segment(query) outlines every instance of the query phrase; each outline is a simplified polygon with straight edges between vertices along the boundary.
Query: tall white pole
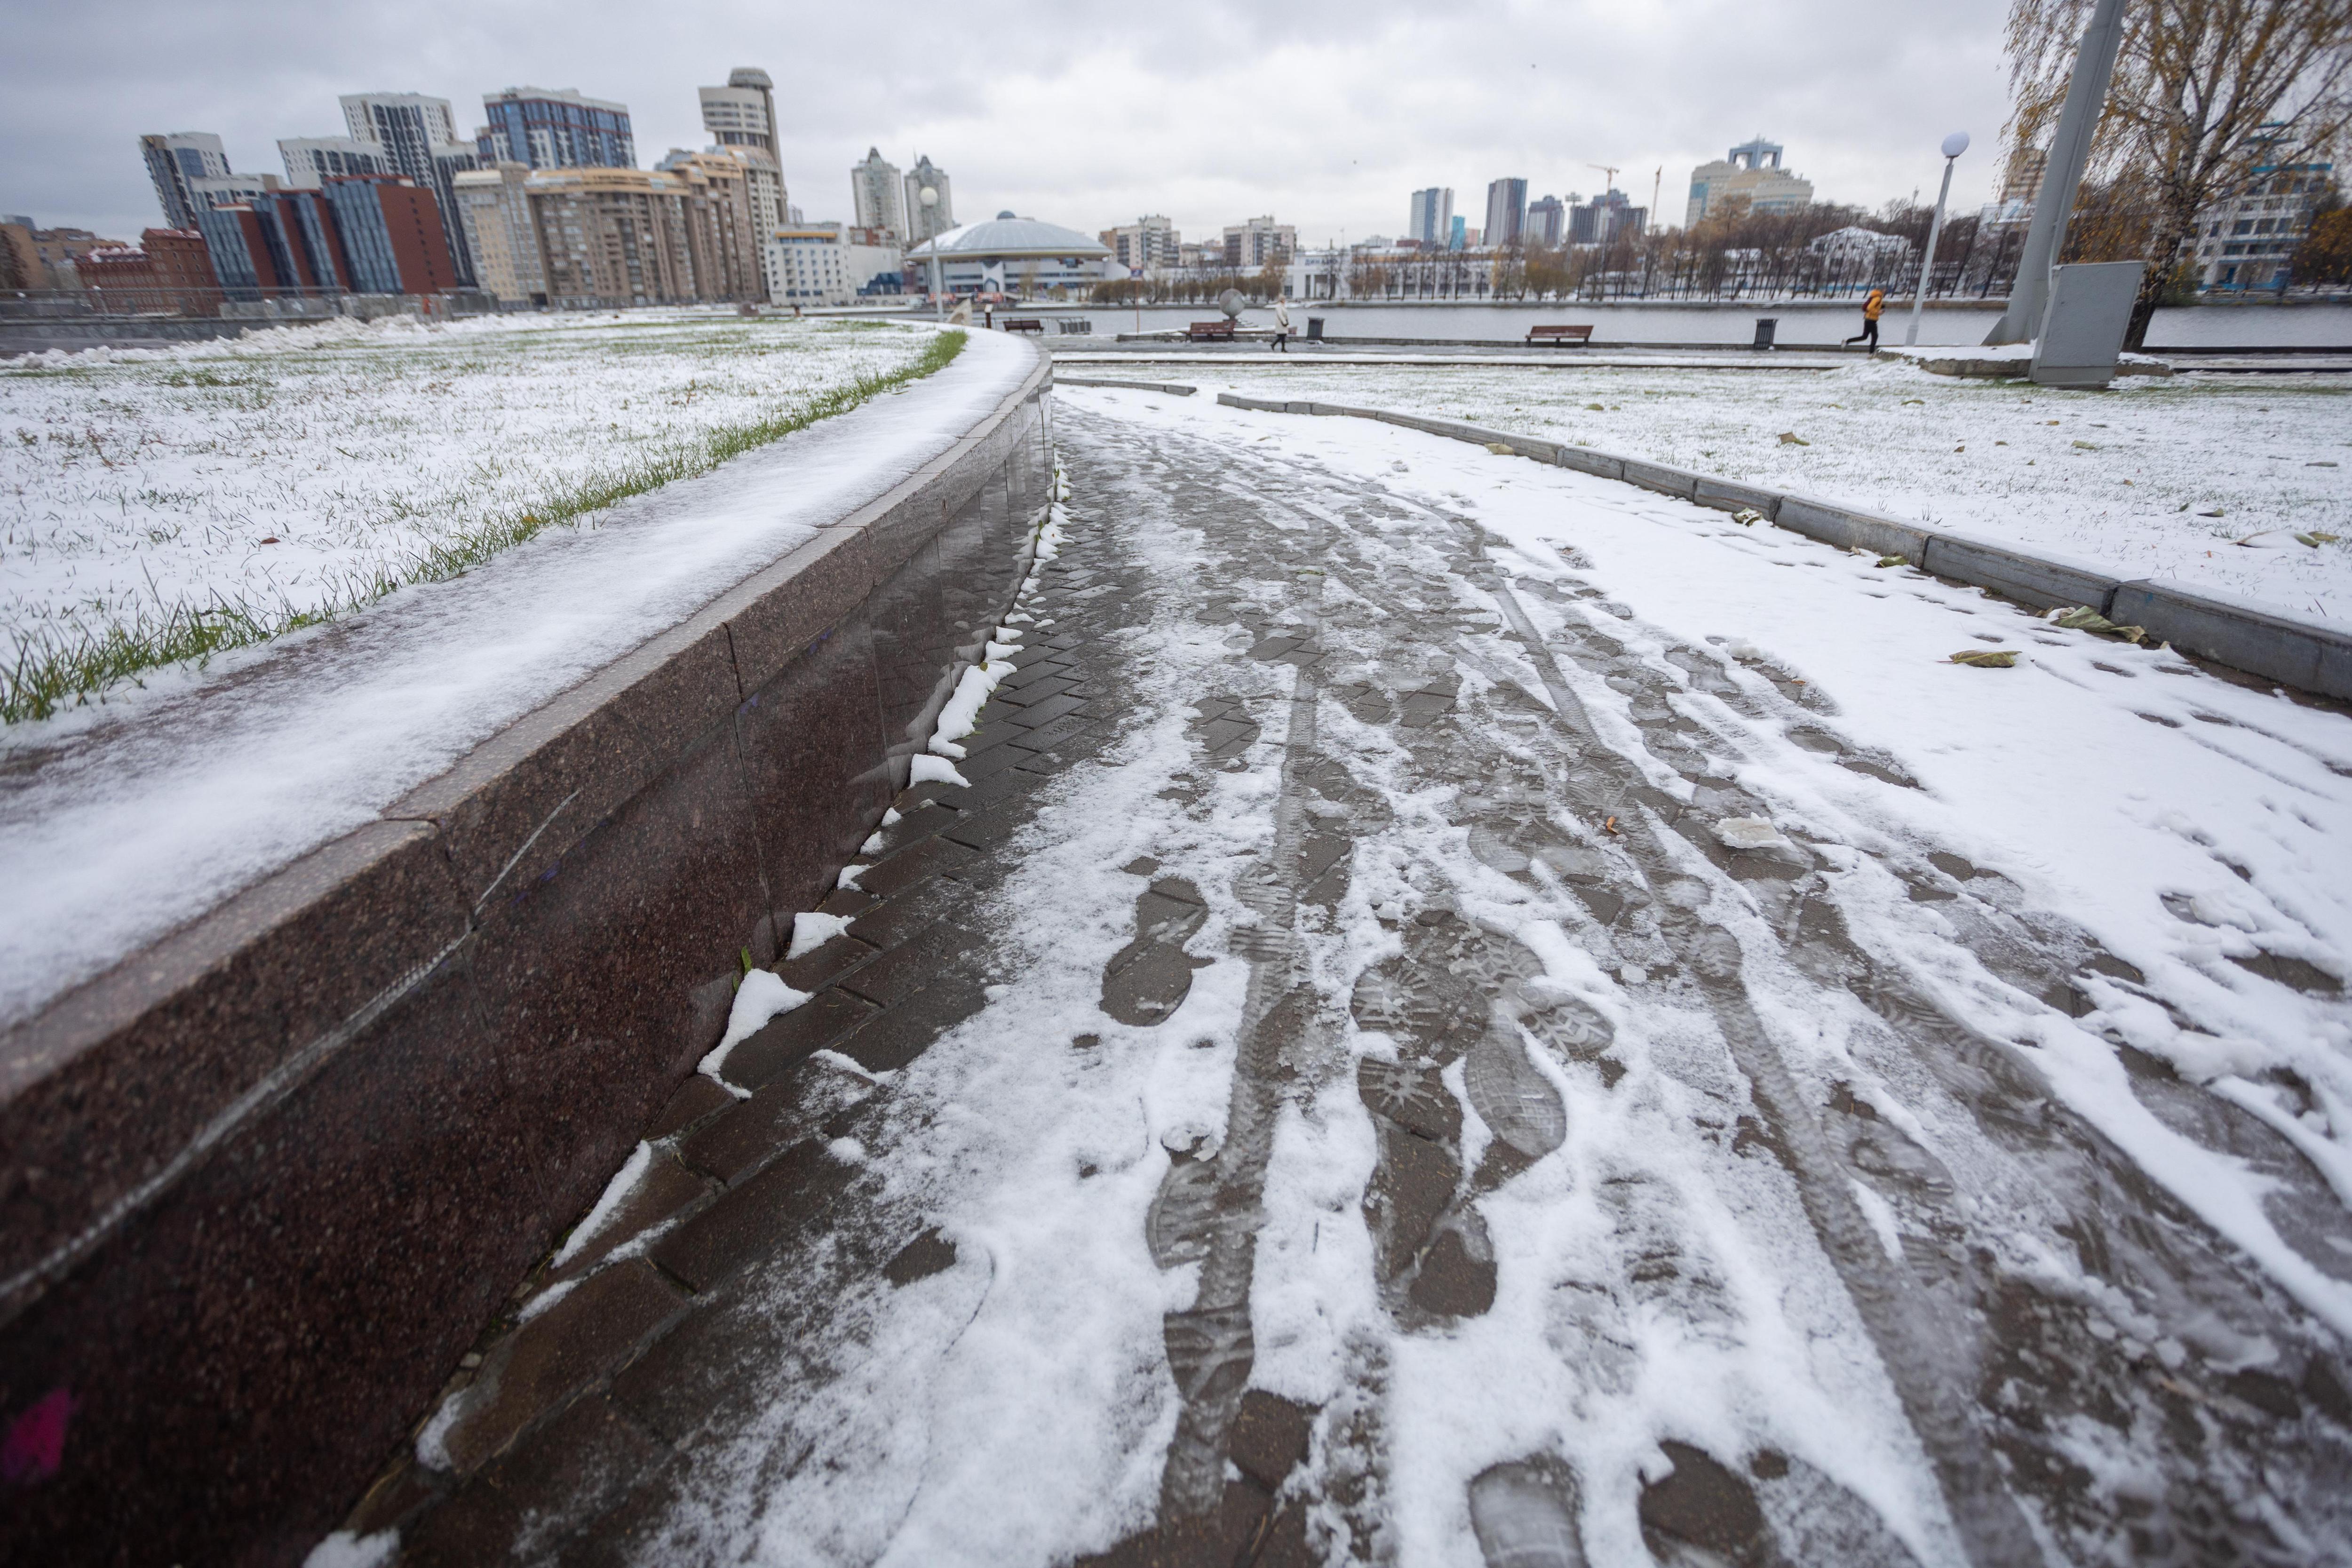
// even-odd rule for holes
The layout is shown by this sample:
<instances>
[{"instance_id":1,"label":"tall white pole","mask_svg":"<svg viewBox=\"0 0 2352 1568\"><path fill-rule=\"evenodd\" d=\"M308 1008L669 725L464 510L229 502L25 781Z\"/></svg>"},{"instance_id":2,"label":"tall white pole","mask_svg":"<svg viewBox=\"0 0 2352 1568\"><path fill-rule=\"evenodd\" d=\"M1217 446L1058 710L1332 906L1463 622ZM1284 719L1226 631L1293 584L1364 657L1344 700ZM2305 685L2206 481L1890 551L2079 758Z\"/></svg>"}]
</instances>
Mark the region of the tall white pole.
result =
<instances>
[{"instance_id":1,"label":"tall white pole","mask_svg":"<svg viewBox=\"0 0 2352 1568\"><path fill-rule=\"evenodd\" d=\"M1921 263L1910 321L1906 331L1906 346L1916 346L1920 327L1925 300L1930 284L1956 158L1969 146L1969 137L1963 131L1947 138L1942 148L1947 159L1938 196Z\"/></svg>"}]
</instances>

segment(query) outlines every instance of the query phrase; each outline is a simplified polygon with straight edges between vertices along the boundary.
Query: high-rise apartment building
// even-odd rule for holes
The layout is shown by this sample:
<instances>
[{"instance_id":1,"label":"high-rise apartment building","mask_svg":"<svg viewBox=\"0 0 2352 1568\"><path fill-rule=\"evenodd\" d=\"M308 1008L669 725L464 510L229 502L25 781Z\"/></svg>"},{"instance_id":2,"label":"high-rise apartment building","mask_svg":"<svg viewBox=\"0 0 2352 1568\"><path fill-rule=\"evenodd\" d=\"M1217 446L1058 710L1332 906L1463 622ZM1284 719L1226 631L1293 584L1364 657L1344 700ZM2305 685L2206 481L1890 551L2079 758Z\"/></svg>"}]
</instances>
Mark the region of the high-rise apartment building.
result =
<instances>
[{"instance_id":1,"label":"high-rise apartment building","mask_svg":"<svg viewBox=\"0 0 2352 1568\"><path fill-rule=\"evenodd\" d=\"M2243 184L2200 213L2191 241L2201 289L2228 290L2284 289L2292 279L2292 258L2310 228L2322 200L2334 192L2333 163L2323 162L2259 163ZM2278 138L2260 138L2266 148L2276 148Z\"/></svg>"},{"instance_id":2,"label":"high-rise apartment building","mask_svg":"<svg viewBox=\"0 0 2352 1568\"><path fill-rule=\"evenodd\" d=\"M2030 223L2047 163L2047 152L2028 146L2015 150L2008 160L1998 200L1979 209L1979 225L1989 230L2010 226L2021 226Z\"/></svg>"},{"instance_id":3,"label":"high-rise apartment building","mask_svg":"<svg viewBox=\"0 0 2352 1568\"><path fill-rule=\"evenodd\" d=\"M1588 202L1569 208L1569 242L1577 245L1607 245L1621 237L1635 237L1645 232L1648 210L1633 205L1625 194L1612 187Z\"/></svg>"},{"instance_id":4,"label":"high-rise apartment building","mask_svg":"<svg viewBox=\"0 0 2352 1568\"><path fill-rule=\"evenodd\" d=\"M1491 247L1520 243L1526 218L1528 182L1523 178L1507 177L1491 182L1488 188L1483 242Z\"/></svg>"},{"instance_id":5,"label":"high-rise apartment building","mask_svg":"<svg viewBox=\"0 0 2352 1568\"><path fill-rule=\"evenodd\" d=\"M1409 223L1402 237L1414 240L1425 247L1439 247L1449 243L1454 224L1454 193L1452 188L1433 187L1412 193Z\"/></svg>"},{"instance_id":6,"label":"high-rise apartment building","mask_svg":"<svg viewBox=\"0 0 2352 1568\"><path fill-rule=\"evenodd\" d=\"M1567 233L1568 207L1558 196L1548 195L1528 205L1523 238L1526 244L1554 247L1562 244Z\"/></svg>"},{"instance_id":7,"label":"high-rise apartment building","mask_svg":"<svg viewBox=\"0 0 2352 1568\"><path fill-rule=\"evenodd\" d=\"M439 205L443 240L457 283L469 286L473 281L472 267L457 217L452 181L456 174L477 166L480 161L478 146L458 139L449 101L416 93L346 94L340 100L351 138L372 148L382 163L381 174L404 176L430 194Z\"/></svg>"},{"instance_id":8,"label":"high-rise apartment building","mask_svg":"<svg viewBox=\"0 0 2352 1568\"><path fill-rule=\"evenodd\" d=\"M400 175L378 174L342 177L326 182L322 193L332 208L352 287L360 292L419 295L446 291L459 286L452 259L457 252L445 233L440 203L432 188Z\"/></svg>"},{"instance_id":9,"label":"high-rise apartment building","mask_svg":"<svg viewBox=\"0 0 2352 1568\"><path fill-rule=\"evenodd\" d=\"M730 72L727 86L698 89L704 127L719 149L735 154L746 171L755 233L765 236L784 222L789 204L787 186L782 176L772 78L759 68L738 68Z\"/></svg>"},{"instance_id":10,"label":"high-rise apartment building","mask_svg":"<svg viewBox=\"0 0 2352 1568\"><path fill-rule=\"evenodd\" d=\"M414 93L345 94L340 100L351 139L376 148L387 173L404 175L422 185L430 186L433 148L457 142L455 121L448 100Z\"/></svg>"},{"instance_id":11,"label":"high-rise apartment building","mask_svg":"<svg viewBox=\"0 0 2352 1568\"><path fill-rule=\"evenodd\" d=\"M698 89L703 124L718 145L728 147L752 147L773 154L778 152L772 79L758 68L739 68L730 72L727 86Z\"/></svg>"},{"instance_id":12,"label":"high-rise apartment building","mask_svg":"<svg viewBox=\"0 0 2352 1568\"><path fill-rule=\"evenodd\" d=\"M761 261L761 236L768 231L758 227L751 183L752 165L746 154L764 160L759 149L740 148L704 153L674 151L656 166L659 171L686 174L704 216L691 231L706 244L706 253L696 259L698 291L707 298L755 300L768 296Z\"/></svg>"},{"instance_id":13,"label":"high-rise apartment building","mask_svg":"<svg viewBox=\"0 0 2352 1568\"><path fill-rule=\"evenodd\" d=\"M1813 194L1811 183L1786 171L1781 165L1783 146L1758 138L1730 149L1726 159L1696 166L1692 173L1685 226L1695 226L1711 213L1719 213L1727 200L1744 196L1748 210L1757 213L1794 211L1810 204Z\"/></svg>"},{"instance_id":14,"label":"high-rise apartment building","mask_svg":"<svg viewBox=\"0 0 2352 1568\"><path fill-rule=\"evenodd\" d=\"M567 167L632 168L637 163L629 112L625 104L588 98L575 90L512 87L484 99L492 151L497 160L521 162L535 169ZM443 140L455 141L454 132Z\"/></svg>"},{"instance_id":15,"label":"high-rise apartment building","mask_svg":"<svg viewBox=\"0 0 2352 1568\"><path fill-rule=\"evenodd\" d=\"M877 148L869 148L868 157L851 168L855 226L883 230L903 242L909 233L899 169L883 158Z\"/></svg>"},{"instance_id":16,"label":"high-rise apartment building","mask_svg":"<svg viewBox=\"0 0 2352 1568\"><path fill-rule=\"evenodd\" d=\"M1269 266L1286 265L1297 249L1295 226L1277 224L1271 215L1247 219L1244 225L1226 226L1223 231L1225 266L1235 270L1258 269Z\"/></svg>"},{"instance_id":17,"label":"high-rise apartment building","mask_svg":"<svg viewBox=\"0 0 2352 1568\"><path fill-rule=\"evenodd\" d=\"M729 298L721 239L701 174L691 166L667 171L602 168L533 171L525 181L551 301L557 304L686 302ZM757 298L756 289L735 298Z\"/></svg>"},{"instance_id":18,"label":"high-rise apartment building","mask_svg":"<svg viewBox=\"0 0 2352 1568\"><path fill-rule=\"evenodd\" d=\"M1181 246L1180 234L1166 216L1143 216L1133 224L1102 231L1098 237L1122 268L1150 271L1178 268Z\"/></svg>"},{"instance_id":19,"label":"high-rise apartment building","mask_svg":"<svg viewBox=\"0 0 2352 1568\"><path fill-rule=\"evenodd\" d=\"M919 154L916 165L905 176L903 192L910 244L919 244L958 226L953 213L950 177L935 167L927 156ZM936 202L927 207L921 201L921 192L928 187L936 193Z\"/></svg>"},{"instance_id":20,"label":"high-rise apartment building","mask_svg":"<svg viewBox=\"0 0 2352 1568\"><path fill-rule=\"evenodd\" d=\"M287 172L287 186L300 189L319 189L328 178L354 174L390 173L378 146L346 136L281 139L278 143Z\"/></svg>"},{"instance_id":21,"label":"high-rise apartment building","mask_svg":"<svg viewBox=\"0 0 2352 1568\"><path fill-rule=\"evenodd\" d=\"M220 137L208 132L142 134L138 142L169 228L193 230L199 204L188 183L194 179L226 177L231 172Z\"/></svg>"},{"instance_id":22,"label":"high-rise apartment building","mask_svg":"<svg viewBox=\"0 0 2352 1568\"><path fill-rule=\"evenodd\" d=\"M530 170L520 162L506 161L456 174L453 180L454 199L466 246L474 261L476 286L503 301L546 303L546 279L526 187Z\"/></svg>"}]
</instances>

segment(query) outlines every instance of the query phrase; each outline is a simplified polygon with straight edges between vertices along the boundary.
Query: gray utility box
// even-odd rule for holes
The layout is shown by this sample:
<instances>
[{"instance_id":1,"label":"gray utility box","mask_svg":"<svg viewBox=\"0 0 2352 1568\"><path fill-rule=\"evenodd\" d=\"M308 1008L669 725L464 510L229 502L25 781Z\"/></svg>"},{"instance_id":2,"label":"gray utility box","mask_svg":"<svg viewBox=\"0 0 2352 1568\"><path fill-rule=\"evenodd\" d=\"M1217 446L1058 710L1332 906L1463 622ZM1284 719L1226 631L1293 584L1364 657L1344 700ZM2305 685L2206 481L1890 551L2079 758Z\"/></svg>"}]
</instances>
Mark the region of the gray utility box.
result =
<instances>
[{"instance_id":1,"label":"gray utility box","mask_svg":"<svg viewBox=\"0 0 2352 1568\"><path fill-rule=\"evenodd\" d=\"M2053 268L2053 288L2034 351L2030 377L2037 384L2063 387L2105 387L2113 380L2146 263L2140 261L2064 265Z\"/></svg>"}]
</instances>

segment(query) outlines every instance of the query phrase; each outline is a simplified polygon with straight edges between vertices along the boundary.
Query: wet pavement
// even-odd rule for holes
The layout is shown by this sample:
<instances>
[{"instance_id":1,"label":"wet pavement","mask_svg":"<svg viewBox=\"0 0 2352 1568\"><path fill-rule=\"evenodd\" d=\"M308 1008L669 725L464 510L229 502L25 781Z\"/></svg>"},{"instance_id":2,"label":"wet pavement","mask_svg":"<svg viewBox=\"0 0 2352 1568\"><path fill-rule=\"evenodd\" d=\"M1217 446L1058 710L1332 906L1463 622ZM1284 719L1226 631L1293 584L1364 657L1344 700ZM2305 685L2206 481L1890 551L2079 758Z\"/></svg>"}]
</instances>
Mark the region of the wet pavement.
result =
<instances>
[{"instance_id":1,"label":"wet pavement","mask_svg":"<svg viewBox=\"0 0 2352 1568\"><path fill-rule=\"evenodd\" d=\"M357 1536L397 1528L401 1562L1647 1564L2291 1563L2352 1560L2352 1398L2343 1346L2283 1288L2061 1101L2028 1055L1953 1000L1959 966L2076 1018L2099 982L2145 978L2002 874L1888 831L1854 844L1775 829L1694 693L1892 792L1917 789L1902 763L1840 734L1832 676L1811 681L1645 625L1576 570L1535 574L1464 513L1318 463L1133 420L1071 395L1055 416L1070 488L1068 539L1020 605L1024 646L949 784L917 784L824 911L847 926L779 972L813 999L767 1026L677 1094L595 1219L525 1282L436 1415L350 1521ZM2268 1220L2311 1268L2352 1280L2352 1216L2316 1165L2265 1121L2119 1043L2130 1093L2175 1135L2268 1177ZM1882 942L1884 884L1938 918L1919 941ZM2307 964L2278 984L2331 989Z\"/></svg>"}]
</instances>

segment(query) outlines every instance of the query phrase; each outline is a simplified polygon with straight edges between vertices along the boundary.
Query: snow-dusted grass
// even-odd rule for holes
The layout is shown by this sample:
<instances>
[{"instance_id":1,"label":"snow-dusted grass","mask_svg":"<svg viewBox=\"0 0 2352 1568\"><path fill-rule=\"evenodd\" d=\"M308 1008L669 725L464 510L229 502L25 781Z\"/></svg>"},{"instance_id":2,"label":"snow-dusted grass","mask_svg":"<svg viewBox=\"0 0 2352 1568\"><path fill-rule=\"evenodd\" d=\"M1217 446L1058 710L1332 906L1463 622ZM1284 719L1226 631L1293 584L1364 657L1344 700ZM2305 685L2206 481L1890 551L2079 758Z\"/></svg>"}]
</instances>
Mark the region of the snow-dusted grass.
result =
<instances>
[{"instance_id":1,"label":"snow-dusted grass","mask_svg":"<svg viewBox=\"0 0 2352 1568\"><path fill-rule=\"evenodd\" d=\"M1958 380L1882 361L1811 374L1706 371L1235 367L1231 384L1268 396L1316 398L1464 420L1822 497L2100 563L2123 573L2252 597L2305 616L2352 620L2352 376L2126 378L2106 393L2059 392L2011 383ZM2315 531L2340 536L2313 548L2293 537Z\"/></svg>"},{"instance_id":2,"label":"snow-dusted grass","mask_svg":"<svg viewBox=\"0 0 2352 1568\"><path fill-rule=\"evenodd\" d=\"M768 321L688 310L420 325L405 320L294 328L175 350L43 354L0 367L0 624L9 638L0 673L0 720L36 719L148 668L263 641L370 603L404 585L447 579L549 527L580 521L625 499L695 474L942 367L965 340L878 323Z\"/></svg>"}]
</instances>

